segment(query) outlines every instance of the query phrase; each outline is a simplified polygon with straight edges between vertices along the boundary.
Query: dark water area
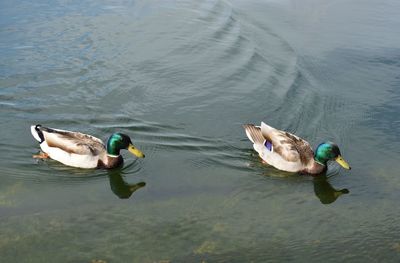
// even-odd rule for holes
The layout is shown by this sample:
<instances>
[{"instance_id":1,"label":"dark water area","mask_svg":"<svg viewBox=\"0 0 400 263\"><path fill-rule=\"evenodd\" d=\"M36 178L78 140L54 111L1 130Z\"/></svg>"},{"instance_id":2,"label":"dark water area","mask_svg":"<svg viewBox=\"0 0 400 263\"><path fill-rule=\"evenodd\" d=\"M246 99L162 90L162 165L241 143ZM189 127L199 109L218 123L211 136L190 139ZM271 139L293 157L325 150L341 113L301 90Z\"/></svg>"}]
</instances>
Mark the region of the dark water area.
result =
<instances>
[{"instance_id":1,"label":"dark water area","mask_svg":"<svg viewBox=\"0 0 400 263\"><path fill-rule=\"evenodd\" d=\"M1 262L91 262L95 260L112 262L400 262L400 175L400 74L399 1L281 1L241 0L223 1L5 1L0 2L0 254ZM67 167L54 161L32 159L40 149L30 133L30 125L39 123L51 127L88 133L106 140L111 133L119 131L130 135L136 145L147 157L139 160L126 153L124 166L114 170L86 170ZM263 165L247 139L241 124L262 122L306 138L314 147L325 140L335 141L353 169L348 172L331 163L327 175L316 178L284 173Z\"/></svg>"}]
</instances>

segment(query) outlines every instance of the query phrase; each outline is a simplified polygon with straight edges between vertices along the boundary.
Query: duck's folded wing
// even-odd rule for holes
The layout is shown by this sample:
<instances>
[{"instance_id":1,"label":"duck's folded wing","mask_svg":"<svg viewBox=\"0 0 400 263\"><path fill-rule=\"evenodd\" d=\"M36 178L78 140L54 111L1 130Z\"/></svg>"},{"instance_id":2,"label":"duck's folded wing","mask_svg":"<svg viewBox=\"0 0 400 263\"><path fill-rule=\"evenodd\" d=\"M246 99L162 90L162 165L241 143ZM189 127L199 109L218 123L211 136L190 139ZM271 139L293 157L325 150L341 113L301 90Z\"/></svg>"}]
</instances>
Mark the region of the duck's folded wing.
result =
<instances>
[{"instance_id":1,"label":"duck's folded wing","mask_svg":"<svg viewBox=\"0 0 400 263\"><path fill-rule=\"evenodd\" d=\"M243 127L245 130L246 134L250 141L254 143L255 144L264 144L265 140L261 131L260 127L258 127L252 124L247 124L243 125Z\"/></svg>"},{"instance_id":2,"label":"duck's folded wing","mask_svg":"<svg viewBox=\"0 0 400 263\"><path fill-rule=\"evenodd\" d=\"M261 131L264 137L268 140L272 142L274 152L278 153L284 159L290 162L296 162L301 161L301 163L306 164L313 156L313 152L308 142L304 140L299 137L288 132L282 131L269 126L262 122L261 127Z\"/></svg>"},{"instance_id":3,"label":"duck's folded wing","mask_svg":"<svg viewBox=\"0 0 400 263\"><path fill-rule=\"evenodd\" d=\"M98 155L105 151L105 146L101 140L93 136L77 132L73 132L43 127L40 128L49 147L56 147L66 152L71 153L85 155Z\"/></svg>"}]
</instances>

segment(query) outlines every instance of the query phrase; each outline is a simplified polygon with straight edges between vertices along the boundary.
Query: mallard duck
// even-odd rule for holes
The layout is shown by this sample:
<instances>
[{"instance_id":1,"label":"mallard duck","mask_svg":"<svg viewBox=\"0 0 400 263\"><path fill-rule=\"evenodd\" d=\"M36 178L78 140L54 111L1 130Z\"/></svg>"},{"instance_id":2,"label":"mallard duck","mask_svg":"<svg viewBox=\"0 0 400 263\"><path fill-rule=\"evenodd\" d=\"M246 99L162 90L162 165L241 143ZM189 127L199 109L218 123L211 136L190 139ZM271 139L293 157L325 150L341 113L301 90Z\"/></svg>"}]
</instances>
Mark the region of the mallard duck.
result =
<instances>
[{"instance_id":1,"label":"mallard duck","mask_svg":"<svg viewBox=\"0 0 400 263\"><path fill-rule=\"evenodd\" d=\"M99 139L93 136L82 133L44 127L40 125L31 126L31 132L33 136L40 144L41 149L43 153L32 156L35 158L50 158L58 161L68 166L83 168L103 168L110 169L118 166L123 163L123 159L120 153L120 149L126 149L137 157L142 158L146 157L143 153L133 146L130 137L121 133L115 133L110 136L107 142L107 146Z\"/></svg>"},{"instance_id":2,"label":"mallard duck","mask_svg":"<svg viewBox=\"0 0 400 263\"><path fill-rule=\"evenodd\" d=\"M334 143L330 142L326 142L319 144L314 153L309 143L301 138L288 132L276 129L262 122L260 127L252 124L247 124L243 126L247 136L253 143L253 147L259 154L262 160L278 169L283 171L304 173L314 175L320 174L326 170L328 161L333 160L346 169L351 169L349 165L342 157L338 146Z\"/></svg>"}]
</instances>

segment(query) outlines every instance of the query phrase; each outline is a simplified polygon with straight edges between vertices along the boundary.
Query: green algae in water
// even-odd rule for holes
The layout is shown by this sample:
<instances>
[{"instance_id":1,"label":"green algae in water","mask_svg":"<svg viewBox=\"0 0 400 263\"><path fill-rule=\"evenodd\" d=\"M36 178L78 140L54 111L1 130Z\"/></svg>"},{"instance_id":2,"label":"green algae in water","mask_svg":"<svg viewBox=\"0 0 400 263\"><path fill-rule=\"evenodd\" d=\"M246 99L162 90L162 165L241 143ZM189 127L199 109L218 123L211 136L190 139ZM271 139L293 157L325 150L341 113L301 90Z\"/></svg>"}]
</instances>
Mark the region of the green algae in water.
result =
<instances>
[{"instance_id":1,"label":"green algae in water","mask_svg":"<svg viewBox=\"0 0 400 263\"><path fill-rule=\"evenodd\" d=\"M18 182L14 184L5 188L5 189L0 192L0 207L16 207L17 205L17 201L18 195L21 195L24 189L23 184L20 182Z\"/></svg>"},{"instance_id":2,"label":"green algae in water","mask_svg":"<svg viewBox=\"0 0 400 263\"><path fill-rule=\"evenodd\" d=\"M212 241L204 241L200 246L193 251L195 255L196 254L211 254L215 252L217 248L217 246L216 242Z\"/></svg>"}]
</instances>

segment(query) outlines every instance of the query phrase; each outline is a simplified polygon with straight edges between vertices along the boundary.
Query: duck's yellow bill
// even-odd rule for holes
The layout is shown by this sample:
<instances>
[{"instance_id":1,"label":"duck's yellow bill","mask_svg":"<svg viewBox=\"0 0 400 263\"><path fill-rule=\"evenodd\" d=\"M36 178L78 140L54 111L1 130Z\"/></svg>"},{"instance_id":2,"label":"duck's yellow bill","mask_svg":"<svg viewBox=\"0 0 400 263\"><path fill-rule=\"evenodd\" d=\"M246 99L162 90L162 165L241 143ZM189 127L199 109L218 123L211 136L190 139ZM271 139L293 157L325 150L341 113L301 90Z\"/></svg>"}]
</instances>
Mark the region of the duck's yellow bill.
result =
<instances>
[{"instance_id":1,"label":"duck's yellow bill","mask_svg":"<svg viewBox=\"0 0 400 263\"><path fill-rule=\"evenodd\" d=\"M136 148L131 144L129 144L128 149L129 153L130 152L139 158L143 158L146 156L142 153L144 152L142 152Z\"/></svg>"},{"instance_id":2,"label":"duck's yellow bill","mask_svg":"<svg viewBox=\"0 0 400 263\"><path fill-rule=\"evenodd\" d=\"M351 168L347 162L339 155L339 156L334 160L344 168L350 170Z\"/></svg>"}]
</instances>

